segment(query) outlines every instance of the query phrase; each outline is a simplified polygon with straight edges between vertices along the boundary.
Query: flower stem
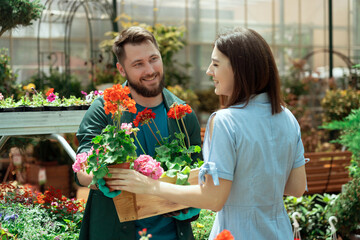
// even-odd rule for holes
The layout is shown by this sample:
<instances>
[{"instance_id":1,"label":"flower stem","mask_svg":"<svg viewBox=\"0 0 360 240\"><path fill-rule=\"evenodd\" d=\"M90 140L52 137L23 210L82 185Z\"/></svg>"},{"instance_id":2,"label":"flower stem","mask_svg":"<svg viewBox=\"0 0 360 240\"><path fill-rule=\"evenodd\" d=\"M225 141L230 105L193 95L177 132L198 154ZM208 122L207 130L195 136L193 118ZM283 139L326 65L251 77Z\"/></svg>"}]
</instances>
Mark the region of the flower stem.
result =
<instances>
[{"instance_id":1,"label":"flower stem","mask_svg":"<svg viewBox=\"0 0 360 240\"><path fill-rule=\"evenodd\" d=\"M134 131L134 135L137 142L139 146L145 155L147 153L145 152L137 137L137 135Z\"/></svg>"},{"instance_id":2,"label":"flower stem","mask_svg":"<svg viewBox=\"0 0 360 240\"><path fill-rule=\"evenodd\" d=\"M159 145L161 145L159 141L151 128L148 122L146 123L149 128L151 132L155 138Z\"/></svg>"},{"instance_id":3,"label":"flower stem","mask_svg":"<svg viewBox=\"0 0 360 240\"><path fill-rule=\"evenodd\" d=\"M157 131L159 135L162 142L163 143L164 142L161 134L154 120L155 119L151 119L156 128Z\"/></svg>"},{"instance_id":4,"label":"flower stem","mask_svg":"<svg viewBox=\"0 0 360 240\"><path fill-rule=\"evenodd\" d=\"M184 130L186 134L188 142L188 148L190 148L190 141L188 133L184 122L183 118L181 118L181 121L184 128Z\"/></svg>"},{"instance_id":5,"label":"flower stem","mask_svg":"<svg viewBox=\"0 0 360 240\"><path fill-rule=\"evenodd\" d=\"M176 114L176 110L174 107L175 118L179 129L180 133L182 133L181 128L179 124L179 122ZM181 140L183 140L181 142L184 148L186 148L185 142L183 137Z\"/></svg>"}]
</instances>

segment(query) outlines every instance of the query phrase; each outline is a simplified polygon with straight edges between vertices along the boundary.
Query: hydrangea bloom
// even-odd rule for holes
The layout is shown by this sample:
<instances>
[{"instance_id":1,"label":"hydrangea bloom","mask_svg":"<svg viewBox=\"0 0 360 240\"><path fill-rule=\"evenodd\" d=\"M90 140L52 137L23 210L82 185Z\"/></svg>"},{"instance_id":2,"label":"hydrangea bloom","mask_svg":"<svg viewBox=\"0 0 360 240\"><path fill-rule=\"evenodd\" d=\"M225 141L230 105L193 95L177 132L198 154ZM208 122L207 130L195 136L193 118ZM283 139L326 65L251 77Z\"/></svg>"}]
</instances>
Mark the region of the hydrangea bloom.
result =
<instances>
[{"instance_id":1,"label":"hydrangea bloom","mask_svg":"<svg viewBox=\"0 0 360 240\"><path fill-rule=\"evenodd\" d=\"M146 176L148 176L156 180L160 178L160 177L164 172L163 168L160 166L160 162L158 162L148 155L140 155L134 162L134 169L139 172Z\"/></svg>"},{"instance_id":2,"label":"hydrangea bloom","mask_svg":"<svg viewBox=\"0 0 360 240\"><path fill-rule=\"evenodd\" d=\"M72 167L74 171L74 172L78 172L82 169L85 169L87 164L86 162L88 157L88 154L85 152L81 153L80 153L76 155L76 160L74 164L73 163Z\"/></svg>"}]
</instances>

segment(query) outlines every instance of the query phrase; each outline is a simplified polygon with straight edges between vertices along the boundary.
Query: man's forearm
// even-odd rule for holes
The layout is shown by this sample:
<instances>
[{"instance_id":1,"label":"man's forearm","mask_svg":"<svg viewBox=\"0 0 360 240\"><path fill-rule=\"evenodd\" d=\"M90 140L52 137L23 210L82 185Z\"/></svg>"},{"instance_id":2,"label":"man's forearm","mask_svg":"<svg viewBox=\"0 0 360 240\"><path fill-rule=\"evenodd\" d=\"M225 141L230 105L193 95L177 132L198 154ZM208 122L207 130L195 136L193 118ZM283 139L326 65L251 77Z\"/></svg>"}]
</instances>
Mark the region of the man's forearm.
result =
<instances>
[{"instance_id":1,"label":"man's forearm","mask_svg":"<svg viewBox=\"0 0 360 240\"><path fill-rule=\"evenodd\" d=\"M80 184L87 187L92 182L92 178L93 178L92 174L87 174L86 171L82 170L78 172L77 173L77 177ZM97 189L97 187L95 185L91 185L90 188L93 189Z\"/></svg>"}]
</instances>

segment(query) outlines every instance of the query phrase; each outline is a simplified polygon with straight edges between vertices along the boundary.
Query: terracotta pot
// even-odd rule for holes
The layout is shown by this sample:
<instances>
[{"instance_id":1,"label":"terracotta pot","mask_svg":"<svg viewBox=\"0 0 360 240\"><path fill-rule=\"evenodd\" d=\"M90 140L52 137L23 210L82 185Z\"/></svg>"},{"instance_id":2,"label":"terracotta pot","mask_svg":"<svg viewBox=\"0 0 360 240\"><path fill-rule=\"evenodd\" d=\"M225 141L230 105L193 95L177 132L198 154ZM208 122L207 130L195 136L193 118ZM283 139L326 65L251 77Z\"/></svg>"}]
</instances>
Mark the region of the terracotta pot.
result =
<instances>
[{"instance_id":1,"label":"terracotta pot","mask_svg":"<svg viewBox=\"0 0 360 240\"><path fill-rule=\"evenodd\" d=\"M109 165L108 168L117 168L126 169L130 169L130 163L128 162L126 162L124 163L112 165ZM110 191L111 192L116 190L110 187L106 184L107 188L108 187ZM104 177L105 182L106 181L110 180L110 178Z\"/></svg>"}]
</instances>

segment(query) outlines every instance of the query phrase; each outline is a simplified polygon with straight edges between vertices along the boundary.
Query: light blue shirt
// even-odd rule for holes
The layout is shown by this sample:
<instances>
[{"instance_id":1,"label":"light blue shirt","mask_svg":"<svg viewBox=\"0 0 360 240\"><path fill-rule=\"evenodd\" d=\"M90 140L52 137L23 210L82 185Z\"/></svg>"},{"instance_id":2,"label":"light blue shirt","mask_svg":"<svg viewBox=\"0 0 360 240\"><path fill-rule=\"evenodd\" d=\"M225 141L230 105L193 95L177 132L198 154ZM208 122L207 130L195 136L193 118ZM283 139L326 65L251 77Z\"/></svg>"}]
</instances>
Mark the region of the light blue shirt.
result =
<instances>
[{"instance_id":1,"label":"light blue shirt","mask_svg":"<svg viewBox=\"0 0 360 240\"><path fill-rule=\"evenodd\" d=\"M257 239L278 240L293 239L292 227L284 206L283 199L284 189L291 170L305 164L303 144L301 140L300 129L297 121L290 111L285 108L281 113L272 115L270 103L266 92L253 97L245 108L240 108L243 104L220 110L213 114L210 118L214 117L214 126L212 140L209 139L209 121L207 127L203 150L205 162L211 162L215 164L219 178L226 179L232 181L232 186L230 194L222 210L218 212L211 232L210 239L214 239L219 233L225 229L229 230L236 239Z\"/></svg>"}]
</instances>

